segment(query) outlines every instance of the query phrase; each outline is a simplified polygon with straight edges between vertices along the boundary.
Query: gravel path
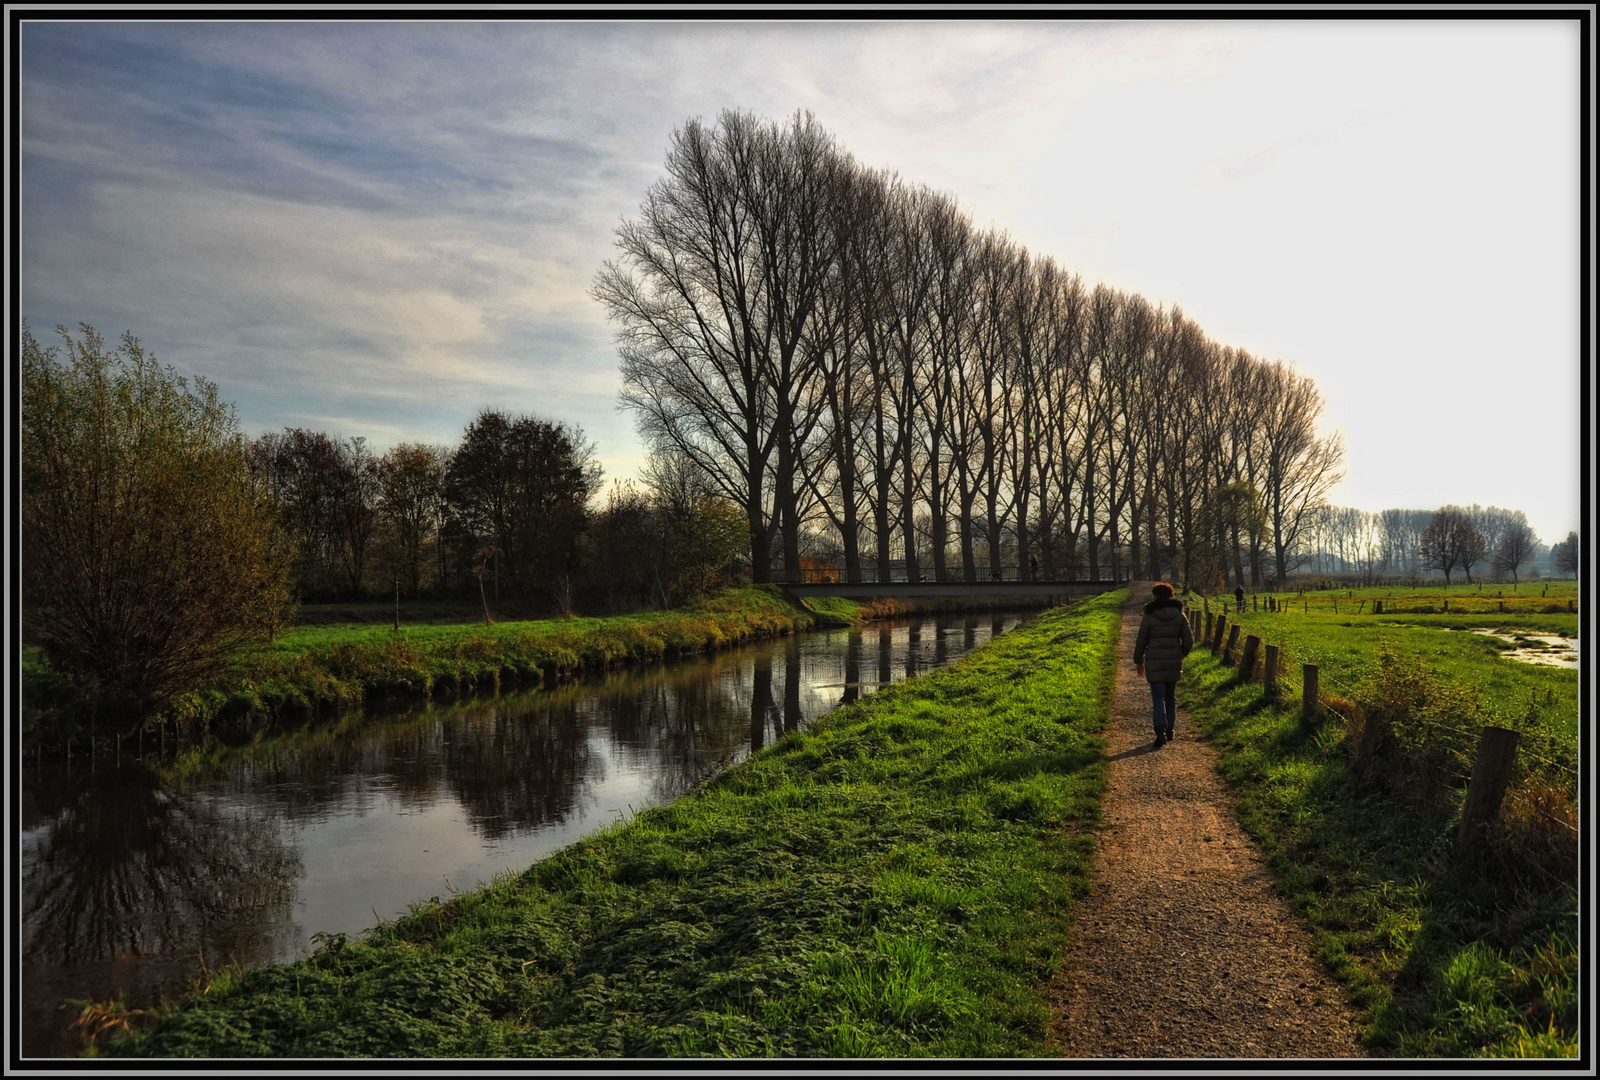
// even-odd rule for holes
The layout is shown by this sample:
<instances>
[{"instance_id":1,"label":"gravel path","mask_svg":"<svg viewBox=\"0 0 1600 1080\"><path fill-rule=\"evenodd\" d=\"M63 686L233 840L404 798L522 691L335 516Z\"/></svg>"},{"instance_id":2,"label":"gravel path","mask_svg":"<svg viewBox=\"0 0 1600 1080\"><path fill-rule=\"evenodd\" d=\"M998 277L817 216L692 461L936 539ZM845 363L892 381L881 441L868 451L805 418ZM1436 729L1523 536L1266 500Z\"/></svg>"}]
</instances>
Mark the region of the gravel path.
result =
<instances>
[{"instance_id":1,"label":"gravel path","mask_svg":"<svg viewBox=\"0 0 1600 1080\"><path fill-rule=\"evenodd\" d=\"M1066 1058L1327 1058L1363 1056L1355 1012L1312 954L1309 935L1275 889L1267 863L1236 819L1233 802L1216 768L1217 753L1190 724L1181 683L1175 741L1153 750L1148 684L1135 673L1131 660L1143 603L1150 598L1150 583L1136 583L1123 613L1118 673L1106 735L1111 764L1094 890L1080 911L1074 947L1052 987L1054 1049Z\"/></svg>"}]
</instances>

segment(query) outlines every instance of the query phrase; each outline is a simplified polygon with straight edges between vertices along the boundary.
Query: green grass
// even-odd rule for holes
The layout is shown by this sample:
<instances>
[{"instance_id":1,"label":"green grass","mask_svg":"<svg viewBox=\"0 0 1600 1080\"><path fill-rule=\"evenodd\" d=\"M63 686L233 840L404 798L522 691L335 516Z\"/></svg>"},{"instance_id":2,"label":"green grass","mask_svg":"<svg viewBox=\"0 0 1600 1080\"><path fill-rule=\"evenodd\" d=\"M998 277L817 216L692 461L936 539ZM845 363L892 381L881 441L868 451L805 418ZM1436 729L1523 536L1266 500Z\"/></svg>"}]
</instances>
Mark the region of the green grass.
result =
<instances>
[{"instance_id":1,"label":"green grass","mask_svg":"<svg viewBox=\"0 0 1600 1080\"><path fill-rule=\"evenodd\" d=\"M110 1048L118 1055L253 1057L347 1056L536 1057L664 1056L997 1057L1044 1054L1047 1007L1039 990L1057 968L1077 901L1086 893L1106 766L1101 733L1109 699L1121 592L1044 614L950 667L886 688L753 756L698 791L467 895L419 903L408 917L355 939L329 939L305 962L221 975L154 1027Z\"/></svg>"},{"instance_id":2,"label":"green grass","mask_svg":"<svg viewBox=\"0 0 1600 1080\"><path fill-rule=\"evenodd\" d=\"M1574 635L1579 596L1576 581L1523 582L1409 586L1361 586L1318 589L1302 587L1273 595L1291 611L1340 615L1347 618L1373 618L1374 600L1381 601L1387 614L1375 617L1380 620L1401 616L1424 625L1492 625L1475 621L1483 617L1507 616L1506 626L1521 626L1549 633L1562 633L1564 627ZM1260 593L1256 599L1264 604L1268 594Z\"/></svg>"},{"instance_id":3,"label":"green grass","mask_svg":"<svg viewBox=\"0 0 1600 1080\"><path fill-rule=\"evenodd\" d=\"M242 656L223 682L182 698L162 720L187 728L253 732L284 718L338 712L377 701L453 696L569 676L581 670L655 661L808 629L819 623L818 617L788 601L775 586L734 589L677 610L608 617L479 622L403 623L401 628L367 622L316 622L292 628L269 645Z\"/></svg>"},{"instance_id":4,"label":"green grass","mask_svg":"<svg viewBox=\"0 0 1600 1080\"><path fill-rule=\"evenodd\" d=\"M1244 613L1244 630L1284 649L1286 688L1281 707L1263 702L1260 684L1240 684L1235 671L1200 649L1188 661L1189 705L1221 751L1223 772L1239 794L1241 819L1263 844L1284 891L1310 922L1321 958L1367 1013L1366 1037L1377 1052L1399 1056L1574 1056L1577 1052L1577 898L1576 839L1577 673L1506 660L1487 641L1408 616L1376 618L1320 609L1313 594L1310 613ZM1470 774L1477 733L1487 723L1520 731L1519 766L1489 848L1470 866L1458 861L1454 846L1466 776ZM1320 724L1301 730L1298 698L1300 662L1318 663L1321 697L1330 709ZM1358 740L1372 718L1387 718L1393 729L1371 771L1358 776L1351 757Z\"/></svg>"},{"instance_id":5,"label":"green grass","mask_svg":"<svg viewBox=\"0 0 1600 1080\"><path fill-rule=\"evenodd\" d=\"M1502 615L1495 613L1456 616L1354 615L1345 600L1337 613L1326 599L1320 608L1313 593L1309 613L1296 606L1280 612L1227 612L1229 623L1241 626L1239 646L1251 633L1285 650L1280 662L1291 696L1298 694L1301 663L1317 664L1321 694L1351 699L1377 672L1377 658L1386 648L1416 659L1437 681L1462 690L1460 725L1475 733L1485 722L1520 730L1526 749L1564 769L1576 769L1579 710L1577 671L1518 662L1500 655L1510 646L1493 638L1467 632L1478 627L1506 633L1546 633L1577 637L1577 615ZM1365 594L1357 589L1357 605ZM1215 598L1211 610L1221 610Z\"/></svg>"},{"instance_id":6,"label":"green grass","mask_svg":"<svg viewBox=\"0 0 1600 1080\"><path fill-rule=\"evenodd\" d=\"M851 599L836 597L809 597L801 599L800 604L817 618L819 625L848 625L858 622L866 617L866 606Z\"/></svg>"}]
</instances>

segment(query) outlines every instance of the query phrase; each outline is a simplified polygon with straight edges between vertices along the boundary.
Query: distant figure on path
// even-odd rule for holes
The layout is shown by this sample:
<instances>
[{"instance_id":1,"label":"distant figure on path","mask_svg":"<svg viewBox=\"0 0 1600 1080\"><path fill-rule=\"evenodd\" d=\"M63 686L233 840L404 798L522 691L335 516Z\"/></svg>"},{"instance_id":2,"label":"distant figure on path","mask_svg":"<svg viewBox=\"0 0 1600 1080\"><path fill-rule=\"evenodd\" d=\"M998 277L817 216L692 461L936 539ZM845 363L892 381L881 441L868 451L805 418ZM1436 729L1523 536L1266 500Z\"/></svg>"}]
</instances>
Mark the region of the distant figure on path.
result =
<instances>
[{"instance_id":1,"label":"distant figure on path","mask_svg":"<svg viewBox=\"0 0 1600 1080\"><path fill-rule=\"evenodd\" d=\"M1236 607L1237 612L1243 612L1245 603L1245 592L1241 584L1235 589Z\"/></svg>"},{"instance_id":2,"label":"distant figure on path","mask_svg":"<svg viewBox=\"0 0 1600 1080\"><path fill-rule=\"evenodd\" d=\"M1030 580L1038 580L1038 561L1036 555L1030 555Z\"/></svg>"},{"instance_id":3,"label":"distant figure on path","mask_svg":"<svg viewBox=\"0 0 1600 1080\"><path fill-rule=\"evenodd\" d=\"M1172 740L1176 709L1176 684L1180 680L1183 659L1193 648L1193 638L1183 602L1175 598L1173 587L1166 583L1156 583L1152 589L1153 599L1144 606L1133 658L1138 675L1148 678L1152 693L1155 740L1151 749L1157 749Z\"/></svg>"}]
</instances>

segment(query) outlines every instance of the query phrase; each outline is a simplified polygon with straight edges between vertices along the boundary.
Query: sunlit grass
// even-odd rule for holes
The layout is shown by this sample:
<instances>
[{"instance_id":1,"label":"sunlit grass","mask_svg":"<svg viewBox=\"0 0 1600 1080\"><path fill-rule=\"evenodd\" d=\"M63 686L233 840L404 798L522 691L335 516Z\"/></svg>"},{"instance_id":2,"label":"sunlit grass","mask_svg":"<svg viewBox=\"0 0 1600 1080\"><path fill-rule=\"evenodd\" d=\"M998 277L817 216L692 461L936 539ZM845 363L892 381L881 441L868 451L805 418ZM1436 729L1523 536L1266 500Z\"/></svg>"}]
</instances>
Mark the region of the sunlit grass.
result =
<instances>
[{"instance_id":1,"label":"sunlit grass","mask_svg":"<svg viewBox=\"0 0 1600 1080\"><path fill-rule=\"evenodd\" d=\"M155 1056L466 1056L1004 1057L1043 1054L1047 1011L1040 989L1056 969L1076 902L1088 891L1092 829L1097 820L1106 767L1102 740L1121 595L1044 614L950 667L885 688L758 753L692 795L650 811L476 892L419 906L409 917L354 940L332 940L305 962L261 969L213 987L117 1051Z\"/></svg>"},{"instance_id":2,"label":"sunlit grass","mask_svg":"<svg viewBox=\"0 0 1600 1080\"><path fill-rule=\"evenodd\" d=\"M164 719L181 727L209 728L221 724L252 731L285 718L339 712L375 701L445 698L549 681L583 670L657 661L811 628L818 618L789 602L775 587L734 589L678 610L611 617L403 625L400 629L373 623L324 624L296 627L272 643L242 656L221 684L184 696Z\"/></svg>"},{"instance_id":3,"label":"sunlit grass","mask_svg":"<svg viewBox=\"0 0 1600 1080\"><path fill-rule=\"evenodd\" d=\"M1259 683L1248 683L1203 650L1187 664L1192 711L1221 751L1222 771L1239 793L1241 819L1263 844L1286 894L1310 921L1318 954L1367 1014L1366 1035L1376 1051L1401 1057L1570 1056L1577 1054L1575 798L1578 713L1576 672L1515 663L1479 639L1402 616L1388 621L1321 610L1313 603L1310 611L1228 613L1284 653L1283 702L1266 706ZM1462 794L1478 730L1487 723L1521 732L1520 764L1490 850L1469 867L1457 864L1454 845ZM1356 775L1351 758L1365 712L1391 708L1395 733L1370 775ZM1317 663L1325 714L1309 731L1300 723L1300 662Z\"/></svg>"}]
</instances>

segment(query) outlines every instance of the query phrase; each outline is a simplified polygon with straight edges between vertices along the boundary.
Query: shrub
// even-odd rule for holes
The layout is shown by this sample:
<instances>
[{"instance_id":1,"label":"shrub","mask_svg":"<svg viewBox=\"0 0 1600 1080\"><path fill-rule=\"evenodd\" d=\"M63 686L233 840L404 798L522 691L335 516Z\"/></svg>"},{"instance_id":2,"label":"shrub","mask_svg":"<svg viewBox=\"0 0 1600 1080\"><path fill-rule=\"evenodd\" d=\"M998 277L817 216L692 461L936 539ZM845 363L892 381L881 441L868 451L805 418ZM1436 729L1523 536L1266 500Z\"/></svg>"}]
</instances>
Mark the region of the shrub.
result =
<instances>
[{"instance_id":1,"label":"shrub","mask_svg":"<svg viewBox=\"0 0 1600 1080\"><path fill-rule=\"evenodd\" d=\"M130 334L112 350L91 327L83 325L79 341L60 327L67 355L41 347L24 326L22 346L21 492L23 620L27 634L62 671L73 674L102 703L101 718L118 715L129 728L220 674L241 646L271 639L289 614L289 547L276 522L269 496L252 482L233 409L218 399L215 385L199 378L192 385L145 353Z\"/></svg>"}]
</instances>

